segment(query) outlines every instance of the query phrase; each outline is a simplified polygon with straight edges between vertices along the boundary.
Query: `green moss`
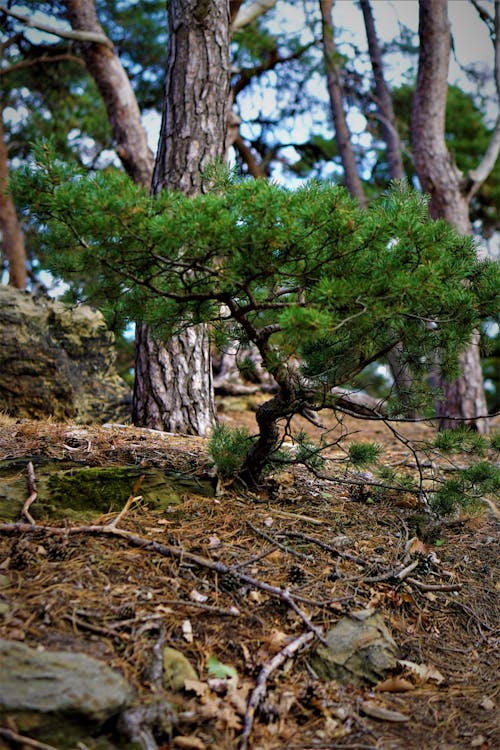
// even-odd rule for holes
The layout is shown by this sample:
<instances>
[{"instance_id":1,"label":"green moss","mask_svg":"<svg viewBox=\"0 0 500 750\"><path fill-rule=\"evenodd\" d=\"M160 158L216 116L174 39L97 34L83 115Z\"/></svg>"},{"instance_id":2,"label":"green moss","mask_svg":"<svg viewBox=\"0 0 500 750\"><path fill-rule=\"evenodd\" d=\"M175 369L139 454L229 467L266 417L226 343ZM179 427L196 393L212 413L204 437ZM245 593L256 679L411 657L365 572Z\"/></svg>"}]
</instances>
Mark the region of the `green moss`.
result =
<instances>
[{"instance_id":1,"label":"green moss","mask_svg":"<svg viewBox=\"0 0 500 750\"><path fill-rule=\"evenodd\" d=\"M140 476L145 475L144 481L136 494L142 496L142 500L149 508L158 509L180 503L182 499L178 489L159 470L139 467L92 467L88 468L51 473L47 480L47 495L49 504L54 510L63 507L82 512L94 511L104 513L121 509L131 493Z\"/></svg>"},{"instance_id":2,"label":"green moss","mask_svg":"<svg viewBox=\"0 0 500 750\"><path fill-rule=\"evenodd\" d=\"M213 497L214 491L210 481L188 476L168 475L158 469L137 466L85 467L52 462L39 464L35 467L38 496L29 511L36 520L46 517L76 520L88 520L109 512L118 512L130 496L139 478L144 475L144 481L135 494L141 497L140 502L153 510L161 510L170 506L181 504L184 495L189 493ZM26 462L8 462L9 466L0 466L0 520L18 520L23 504L29 494L26 475Z\"/></svg>"}]
</instances>

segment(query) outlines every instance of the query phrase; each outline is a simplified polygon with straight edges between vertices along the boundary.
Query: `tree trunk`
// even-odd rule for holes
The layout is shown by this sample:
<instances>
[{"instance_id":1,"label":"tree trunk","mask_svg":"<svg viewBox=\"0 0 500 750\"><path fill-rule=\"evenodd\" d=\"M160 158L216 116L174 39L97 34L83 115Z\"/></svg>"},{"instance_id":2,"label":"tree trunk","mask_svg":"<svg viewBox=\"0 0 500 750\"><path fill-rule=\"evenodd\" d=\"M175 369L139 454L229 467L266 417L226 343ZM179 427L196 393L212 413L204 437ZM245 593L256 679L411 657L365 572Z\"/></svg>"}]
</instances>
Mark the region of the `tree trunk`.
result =
<instances>
[{"instance_id":1,"label":"tree trunk","mask_svg":"<svg viewBox=\"0 0 500 750\"><path fill-rule=\"evenodd\" d=\"M144 324L136 324L136 377L134 383L133 418L134 424L143 425L168 425L169 431L187 434L204 435L208 434L213 426L215 418L213 402L209 339L206 326L198 326L187 329L182 335L174 337L161 345L152 337L149 327Z\"/></svg>"},{"instance_id":2,"label":"tree trunk","mask_svg":"<svg viewBox=\"0 0 500 750\"><path fill-rule=\"evenodd\" d=\"M2 240L3 252L8 262L9 278L9 285L21 290L26 289L27 278L26 255L23 232L18 220L14 204L8 190L8 182L9 178L7 146L5 142L3 122L3 107L0 100L0 227L2 234Z\"/></svg>"},{"instance_id":3,"label":"tree trunk","mask_svg":"<svg viewBox=\"0 0 500 750\"><path fill-rule=\"evenodd\" d=\"M401 152L401 144L396 125L396 121L391 94L385 80L383 66L382 56L376 32L372 9L369 0L360 0L366 32L370 58L374 79L376 103L379 117L381 134L383 140L386 145L386 156L391 180L400 180L405 176Z\"/></svg>"},{"instance_id":4,"label":"tree trunk","mask_svg":"<svg viewBox=\"0 0 500 750\"><path fill-rule=\"evenodd\" d=\"M336 140L344 171L345 182L350 194L357 199L361 207L366 207L366 200L361 181L359 177L352 149L350 135L345 117L342 99L342 89L340 81L340 71L337 62L337 53L334 38L332 15L332 0L320 0L322 24L323 48L327 82L336 136Z\"/></svg>"},{"instance_id":5,"label":"tree trunk","mask_svg":"<svg viewBox=\"0 0 500 750\"><path fill-rule=\"evenodd\" d=\"M360 4L363 14L368 46L374 81L375 96L377 108L377 116L380 123L380 130L382 139L386 145L386 153L389 175L391 180L401 180L405 175L401 151L401 143L398 132L391 94L385 80L382 56L375 26L370 0L360 0ZM405 406L405 415L411 418L416 417L416 412L410 405L410 396L413 386L411 374L403 360L403 353L399 343L387 356L399 401Z\"/></svg>"},{"instance_id":6,"label":"tree trunk","mask_svg":"<svg viewBox=\"0 0 500 750\"><path fill-rule=\"evenodd\" d=\"M200 0L194 5L186 0L172 0L168 4L168 40L164 103L160 136L151 189L156 193L163 189L176 189L192 195L207 188L206 169L218 160L224 160L228 124L230 68L229 59L229 3L225 0ZM139 382L135 395L135 417L156 428L161 423L162 429L205 435L212 429L215 420L209 338L206 327L199 326L184 332L168 344L157 363L149 345L150 338L141 327L137 334L139 372L143 353L151 357L154 370L148 378L148 389L142 389ZM169 398L156 374L161 371L175 378L175 391ZM142 352L143 343L147 351Z\"/></svg>"},{"instance_id":7,"label":"tree trunk","mask_svg":"<svg viewBox=\"0 0 500 750\"><path fill-rule=\"evenodd\" d=\"M169 31L164 103L161 130L153 177L153 193L165 189L175 189L193 195L206 189L207 183L205 172L207 167L224 158L229 111L230 77L229 50L229 10L227 0L199 0L194 4L186 0L172 0L168 4L168 25Z\"/></svg>"},{"instance_id":8,"label":"tree trunk","mask_svg":"<svg viewBox=\"0 0 500 750\"><path fill-rule=\"evenodd\" d=\"M430 213L432 217L445 219L455 226L461 234L471 234L468 198L462 193L463 177L454 164L445 142L445 116L449 57L451 48L451 39L446 0L420 0L419 34L420 38L420 48L417 84L413 105L411 130L413 154L417 173L422 189L430 194ZM462 375L454 382L441 382L442 398L436 406L441 427L451 428L464 423L481 432L488 432L488 420L479 418L487 415L477 333L473 342L461 355L460 362Z\"/></svg>"},{"instance_id":9,"label":"tree trunk","mask_svg":"<svg viewBox=\"0 0 500 750\"><path fill-rule=\"evenodd\" d=\"M153 154L148 145L146 133L141 121L141 117L135 94L128 78L127 74L114 50L102 44L85 42L80 45L86 65L96 84L103 99L116 143L115 149L126 171L135 183L150 187L154 161ZM94 0L65 0L67 15L73 29L104 34L97 17Z\"/></svg>"}]
</instances>

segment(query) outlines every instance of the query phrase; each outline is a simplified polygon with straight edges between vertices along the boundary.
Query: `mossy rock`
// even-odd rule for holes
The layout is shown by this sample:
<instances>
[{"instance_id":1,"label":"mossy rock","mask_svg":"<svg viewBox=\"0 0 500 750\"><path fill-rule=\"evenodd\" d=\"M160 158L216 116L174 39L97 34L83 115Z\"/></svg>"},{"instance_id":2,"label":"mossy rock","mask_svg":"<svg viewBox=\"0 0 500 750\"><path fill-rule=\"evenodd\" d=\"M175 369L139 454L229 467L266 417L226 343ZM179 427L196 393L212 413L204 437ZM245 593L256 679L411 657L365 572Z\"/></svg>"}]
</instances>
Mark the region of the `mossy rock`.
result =
<instances>
[{"instance_id":1,"label":"mossy rock","mask_svg":"<svg viewBox=\"0 0 500 750\"><path fill-rule=\"evenodd\" d=\"M51 462L36 465L37 498L29 510L35 521L46 517L88 520L110 512L117 512L124 506L139 478L144 475L143 482L135 494L141 497L140 502L153 510L160 510L182 503L183 496L188 493L213 496L214 490L209 480L199 480L195 477L170 476L156 468L133 466L85 467ZM28 495L26 472L28 459L24 462L12 462L8 465L0 466L0 519L9 520L19 519L23 503Z\"/></svg>"}]
</instances>

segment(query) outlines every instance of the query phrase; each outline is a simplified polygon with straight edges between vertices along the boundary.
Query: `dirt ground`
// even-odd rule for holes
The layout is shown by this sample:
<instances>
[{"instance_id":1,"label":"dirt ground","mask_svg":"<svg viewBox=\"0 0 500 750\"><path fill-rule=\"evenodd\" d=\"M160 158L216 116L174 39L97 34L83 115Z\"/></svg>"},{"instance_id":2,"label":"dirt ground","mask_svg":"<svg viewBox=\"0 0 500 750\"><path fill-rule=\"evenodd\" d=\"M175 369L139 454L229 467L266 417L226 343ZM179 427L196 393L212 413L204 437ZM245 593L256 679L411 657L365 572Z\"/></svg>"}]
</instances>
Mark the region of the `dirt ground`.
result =
<instances>
[{"instance_id":1,"label":"dirt ground","mask_svg":"<svg viewBox=\"0 0 500 750\"><path fill-rule=\"evenodd\" d=\"M123 673L136 690L140 705L162 695L180 709L171 734L155 732L158 747L230 750L246 746L254 750L342 748L390 750L454 750L469 748L492 750L500 747L498 712L498 518L490 506L477 513L430 524L415 495L381 488L375 495L358 485L324 479L326 473L351 480L343 449L334 444L320 477L292 465L275 474L259 493L224 487L213 499L186 493L182 504L160 514L134 501L115 525L123 536L98 531L117 516L109 513L77 531L72 523L52 533L46 518L22 533L8 524L0 525L0 572L8 573L9 586L0 591L0 601L9 602L9 615L0 621L0 637L53 649L79 650L98 657ZM0 427L0 459L41 455L94 465L149 465L185 473L205 472L209 463L206 440L161 434L129 427L79 427L69 424L4 419ZM401 660L418 666L402 665L376 685L318 681L307 660L318 644L317 633L324 634L344 616L368 607L381 612L399 648ZM331 442L343 432L349 440L371 439L383 446L382 463L410 473L417 471L411 449L381 424L347 419L340 425L332 423ZM158 645L174 646L188 658L198 677L177 693L166 689L158 678ZM219 402L219 418L227 424L254 427L252 400L226 398ZM423 441L433 436L431 426L407 423L399 427L404 437ZM237 670L230 684L214 678L214 661ZM283 650L307 632L303 649ZM467 462L468 456L454 456L455 463ZM409 574L397 574L416 561Z\"/></svg>"}]
</instances>

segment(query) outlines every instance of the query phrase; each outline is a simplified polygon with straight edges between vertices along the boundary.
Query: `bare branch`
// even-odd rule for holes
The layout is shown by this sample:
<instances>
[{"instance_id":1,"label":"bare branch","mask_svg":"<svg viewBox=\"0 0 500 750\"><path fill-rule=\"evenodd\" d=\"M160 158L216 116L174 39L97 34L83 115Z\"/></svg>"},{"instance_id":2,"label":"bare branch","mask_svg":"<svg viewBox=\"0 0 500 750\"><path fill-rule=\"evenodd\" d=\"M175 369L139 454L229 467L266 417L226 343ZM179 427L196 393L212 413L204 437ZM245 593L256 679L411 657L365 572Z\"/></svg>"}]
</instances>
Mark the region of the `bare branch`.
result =
<instances>
[{"instance_id":1,"label":"bare branch","mask_svg":"<svg viewBox=\"0 0 500 750\"><path fill-rule=\"evenodd\" d=\"M36 58L25 60L16 64L14 64L4 69L0 69L0 77L10 74L20 69L42 64L50 64L50 63L66 61L71 62L75 62L85 67L84 61L79 57L66 52L62 54L54 55L45 55Z\"/></svg>"},{"instance_id":2,"label":"bare branch","mask_svg":"<svg viewBox=\"0 0 500 750\"><path fill-rule=\"evenodd\" d=\"M251 23L259 17L264 14L275 6L277 0L255 0L255 1L239 9L232 25L232 31L238 31Z\"/></svg>"},{"instance_id":3,"label":"bare branch","mask_svg":"<svg viewBox=\"0 0 500 750\"><path fill-rule=\"evenodd\" d=\"M105 34L86 31L82 31L61 29L57 27L37 21L16 11L12 11L2 4L0 4L0 11L14 18L22 23L29 28L33 28L58 37L60 38L83 42L90 42L102 45L112 50L114 47L110 39Z\"/></svg>"}]
</instances>

